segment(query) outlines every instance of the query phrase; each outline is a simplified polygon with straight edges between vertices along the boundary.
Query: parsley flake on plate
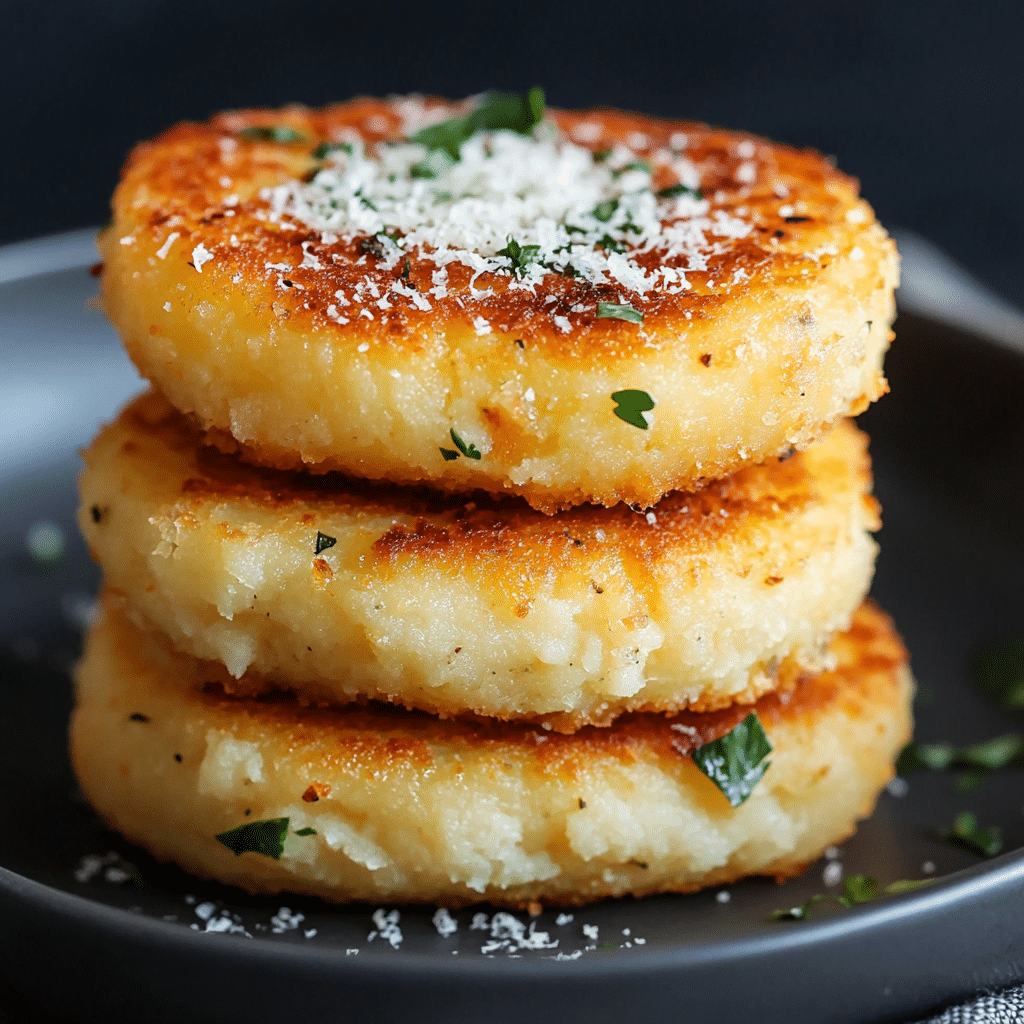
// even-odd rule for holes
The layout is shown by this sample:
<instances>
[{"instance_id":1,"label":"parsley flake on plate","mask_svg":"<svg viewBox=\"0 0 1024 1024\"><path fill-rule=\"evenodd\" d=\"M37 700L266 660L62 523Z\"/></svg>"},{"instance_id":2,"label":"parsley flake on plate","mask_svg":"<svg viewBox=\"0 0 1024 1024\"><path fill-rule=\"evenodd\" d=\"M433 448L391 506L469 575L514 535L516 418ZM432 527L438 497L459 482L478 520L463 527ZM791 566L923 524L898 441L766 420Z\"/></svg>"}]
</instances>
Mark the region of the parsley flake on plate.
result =
<instances>
[{"instance_id":1,"label":"parsley flake on plate","mask_svg":"<svg viewBox=\"0 0 1024 1024\"><path fill-rule=\"evenodd\" d=\"M215 839L238 856L245 852L251 852L279 860L284 851L284 840L288 832L289 818L283 817L249 822L227 831L215 835Z\"/></svg>"},{"instance_id":2,"label":"parsley flake on plate","mask_svg":"<svg viewBox=\"0 0 1024 1024\"><path fill-rule=\"evenodd\" d=\"M303 143L309 141L302 134L287 126L255 126L242 129L236 134L250 141L269 142L285 144Z\"/></svg>"},{"instance_id":3,"label":"parsley flake on plate","mask_svg":"<svg viewBox=\"0 0 1024 1024\"><path fill-rule=\"evenodd\" d=\"M954 767L969 769L976 771L994 771L1005 767L1021 758L1024 753L1024 737L1014 732L960 747L948 743L935 743L927 744L911 741L900 754L896 765L897 773L902 774L921 770L942 771Z\"/></svg>"},{"instance_id":4,"label":"parsley flake on plate","mask_svg":"<svg viewBox=\"0 0 1024 1024\"><path fill-rule=\"evenodd\" d=\"M333 546L337 543L336 538L329 536L318 531L315 543L315 554L319 554L323 551Z\"/></svg>"},{"instance_id":5,"label":"parsley flake on plate","mask_svg":"<svg viewBox=\"0 0 1024 1024\"><path fill-rule=\"evenodd\" d=\"M648 429L649 425L643 413L653 410L655 403L652 397L645 390L627 389L615 392L610 396L617 405L613 411L617 417L634 426L644 430Z\"/></svg>"},{"instance_id":6,"label":"parsley flake on plate","mask_svg":"<svg viewBox=\"0 0 1024 1024\"><path fill-rule=\"evenodd\" d=\"M880 895L899 895L917 890L933 884L936 879L898 880L888 885L880 893L878 881L871 876L856 874L844 878L843 893L839 895L825 894L817 894L798 906L776 910L770 915L770 919L775 921L804 920L815 907L826 902L833 902L847 908L872 901Z\"/></svg>"},{"instance_id":7,"label":"parsley flake on plate","mask_svg":"<svg viewBox=\"0 0 1024 1024\"><path fill-rule=\"evenodd\" d=\"M975 679L980 689L995 699L1004 707L1010 710L1024 710L1024 640L1018 639L1008 642L991 646L981 651L975 659L974 666Z\"/></svg>"},{"instance_id":8,"label":"parsley flake on plate","mask_svg":"<svg viewBox=\"0 0 1024 1024\"><path fill-rule=\"evenodd\" d=\"M939 837L954 845L958 846L985 857L992 857L1001 852L1003 844L1001 828L994 826L984 828L980 827L977 818L973 813L965 811L958 814L954 820L952 827L939 832Z\"/></svg>"},{"instance_id":9,"label":"parsley flake on plate","mask_svg":"<svg viewBox=\"0 0 1024 1024\"><path fill-rule=\"evenodd\" d=\"M755 712L751 712L726 735L697 748L691 755L695 764L722 792L734 808L745 802L770 765L765 759L773 749Z\"/></svg>"},{"instance_id":10,"label":"parsley flake on plate","mask_svg":"<svg viewBox=\"0 0 1024 1024\"><path fill-rule=\"evenodd\" d=\"M616 319L638 324L643 324L643 313L636 310L629 305L598 301L597 319Z\"/></svg>"},{"instance_id":11,"label":"parsley flake on plate","mask_svg":"<svg viewBox=\"0 0 1024 1024\"><path fill-rule=\"evenodd\" d=\"M293 831L296 836L305 837L318 834L316 830L309 826Z\"/></svg>"}]
</instances>

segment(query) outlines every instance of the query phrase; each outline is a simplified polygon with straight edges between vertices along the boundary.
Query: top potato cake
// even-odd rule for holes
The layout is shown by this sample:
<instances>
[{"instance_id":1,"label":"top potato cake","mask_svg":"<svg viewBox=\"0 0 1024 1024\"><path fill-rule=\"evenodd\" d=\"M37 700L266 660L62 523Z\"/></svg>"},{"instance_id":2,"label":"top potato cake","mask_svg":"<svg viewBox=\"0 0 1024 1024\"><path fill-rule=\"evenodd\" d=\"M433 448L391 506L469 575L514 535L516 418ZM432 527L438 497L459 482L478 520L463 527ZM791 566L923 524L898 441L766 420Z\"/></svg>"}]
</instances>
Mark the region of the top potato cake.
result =
<instances>
[{"instance_id":1,"label":"top potato cake","mask_svg":"<svg viewBox=\"0 0 1024 1024\"><path fill-rule=\"evenodd\" d=\"M547 513L584 502L651 504L671 489L690 488L814 441L836 419L860 411L887 389L880 366L890 335L897 267L896 250L851 180L818 154L696 124L611 111L545 112L536 91L528 98L493 93L459 104L424 98L360 99L317 111L297 107L224 113L203 124L181 124L133 150L113 199L113 224L101 234L104 306L140 370L220 446L256 463L464 491L514 492Z\"/></svg>"}]
</instances>

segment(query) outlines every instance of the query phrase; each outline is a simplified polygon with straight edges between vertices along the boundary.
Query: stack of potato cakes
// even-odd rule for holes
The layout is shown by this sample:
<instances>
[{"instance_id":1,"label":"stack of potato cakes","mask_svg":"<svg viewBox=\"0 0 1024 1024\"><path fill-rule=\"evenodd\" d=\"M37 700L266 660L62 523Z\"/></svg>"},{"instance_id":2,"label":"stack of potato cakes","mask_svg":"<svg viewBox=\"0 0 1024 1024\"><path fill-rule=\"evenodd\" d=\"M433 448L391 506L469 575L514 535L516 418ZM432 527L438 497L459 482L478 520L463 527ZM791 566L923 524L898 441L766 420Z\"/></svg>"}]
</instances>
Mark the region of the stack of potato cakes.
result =
<instances>
[{"instance_id":1,"label":"stack of potato cakes","mask_svg":"<svg viewBox=\"0 0 1024 1024\"><path fill-rule=\"evenodd\" d=\"M233 113L174 128L130 155L102 237L104 307L152 390L131 403L85 452L80 525L106 577L101 613L80 663L71 750L84 793L107 822L161 859L255 891L297 890L337 900L574 904L610 895L692 890L754 873L796 873L869 813L910 730L910 679L902 646L883 613L862 603L872 576L878 518L864 436L847 420L886 390L880 368L894 312L896 250L851 181L818 155L699 125L605 111L547 112L537 89L525 96L491 93L457 105L418 97Z\"/></svg>"}]
</instances>

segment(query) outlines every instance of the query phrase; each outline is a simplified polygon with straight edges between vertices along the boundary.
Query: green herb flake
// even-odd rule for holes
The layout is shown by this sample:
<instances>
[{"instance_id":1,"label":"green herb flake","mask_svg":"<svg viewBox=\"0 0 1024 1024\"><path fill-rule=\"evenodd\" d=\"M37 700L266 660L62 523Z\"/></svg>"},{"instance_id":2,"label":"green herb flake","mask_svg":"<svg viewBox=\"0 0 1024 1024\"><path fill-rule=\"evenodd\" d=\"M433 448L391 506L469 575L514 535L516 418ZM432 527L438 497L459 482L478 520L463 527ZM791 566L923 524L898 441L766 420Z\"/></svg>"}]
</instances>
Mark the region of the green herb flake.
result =
<instances>
[{"instance_id":1,"label":"green herb flake","mask_svg":"<svg viewBox=\"0 0 1024 1024\"><path fill-rule=\"evenodd\" d=\"M454 166L458 158L453 156L446 148L430 149L425 158L412 166L410 172L413 178L432 180L442 176Z\"/></svg>"},{"instance_id":2,"label":"green herb flake","mask_svg":"<svg viewBox=\"0 0 1024 1024\"><path fill-rule=\"evenodd\" d=\"M950 843L985 857L996 856L1002 849L1003 845L1001 828L994 826L981 828L974 813L964 811L958 814L954 820L952 827L939 832L939 837Z\"/></svg>"},{"instance_id":3,"label":"green herb flake","mask_svg":"<svg viewBox=\"0 0 1024 1024\"><path fill-rule=\"evenodd\" d=\"M960 773L954 778L954 791L959 794L964 794L976 791L981 785L985 778L985 774L977 771Z\"/></svg>"},{"instance_id":4,"label":"green herb flake","mask_svg":"<svg viewBox=\"0 0 1024 1024\"><path fill-rule=\"evenodd\" d=\"M899 880L893 882L880 891L878 881L870 876L858 874L845 877L842 895L822 894L814 895L803 904L793 907L773 911L770 916L771 921L804 920L813 908L825 902L833 902L847 908L872 901L881 895L899 895L918 890L934 883L935 879Z\"/></svg>"},{"instance_id":5,"label":"green herb flake","mask_svg":"<svg viewBox=\"0 0 1024 1024\"><path fill-rule=\"evenodd\" d=\"M793 907L776 910L771 912L769 919L775 921L782 921L803 920L807 918L812 910L821 903L834 900L834 897L822 895L815 895L802 904Z\"/></svg>"},{"instance_id":6,"label":"green herb flake","mask_svg":"<svg viewBox=\"0 0 1024 1024\"><path fill-rule=\"evenodd\" d=\"M950 767L954 760L955 748L949 743L923 744L912 740L901 752L898 757L895 766L897 774L901 775L921 770L942 771Z\"/></svg>"},{"instance_id":7,"label":"green herb flake","mask_svg":"<svg viewBox=\"0 0 1024 1024\"><path fill-rule=\"evenodd\" d=\"M241 129L237 134L241 137L250 141L284 144L304 143L308 141L302 134L287 126L255 126Z\"/></svg>"},{"instance_id":8,"label":"green herb flake","mask_svg":"<svg viewBox=\"0 0 1024 1024\"><path fill-rule=\"evenodd\" d=\"M805 919L813 908L830 897L822 895L815 895L802 904L794 907L773 911L770 916L771 920L779 921L788 920L801 920Z\"/></svg>"},{"instance_id":9,"label":"green herb flake","mask_svg":"<svg viewBox=\"0 0 1024 1024\"><path fill-rule=\"evenodd\" d=\"M650 174L652 170L651 164L645 160L639 158L628 163L621 168L617 168L612 171L612 176L615 178L619 177L628 172L633 171L642 171Z\"/></svg>"},{"instance_id":10,"label":"green herb flake","mask_svg":"<svg viewBox=\"0 0 1024 1024\"><path fill-rule=\"evenodd\" d=\"M599 301L597 309L597 319L616 319L639 324L643 323L643 313L634 309L628 305Z\"/></svg>"},{"instance_id":11,"label":"green herb flake","mask_svg":"<svg viewBox=\"0 0 1024 1024\"><path fill-rule=\"evenodd\" d=\"M937 880L933 878L928 878L924 879L904 880L898 880L886 886L883 892L888 895L898 895L919 890L933 884Z\"/></svg>"},{"instance_id":12,"label":"green herb flake","mask_svg":"<svg viewBox=\"0 0 1024 1024\"><path fill-rule=\"evenodd\" d=\"M319 834L316 830L308 826L294 831L295 836L305 837Z\"/></svg>"},{"instance_id":13,"label":"green herb flake","mask_svg":"<svg viewBox=\"0 0 1024 1024\"><path fill-rule=\"evenodd\" d=\"M453 428L449 430L451 438L459 453L468 458L476 460L480 460L482 456L480 451L471 442L468 446Z\"/></svg>"},{"instance_id":14,"label":"green herb flake","mask_svg":"<svg viewBox=\"0 0 1024 1024\"><path fill-rule=\"evenodd\" d=\"M459 452L456 450L449 449L439 446L439 450L445 461L453 461L459 458Z\"/></svg>"},{"instance_id":15,"label":"green herb flake","mask_svg":"<svg viewBox=\"0 0 1024 1024\"><path fill-rule=\"evenodd\" d=\"M336 538L322 533L318 530L315 545L315 554L319 554L323 551L334 546L337 542Z\"/></svg>"},{"instance_id":16,"label":"green herb flake","mask_svg":"<svg viewBox=\"0 0 1024 1024\"><path fill-rule=\"evenodd\" d=\"M722 792L733 807L737 807L746 801L770 764L765 762L765 758L773 749L759 721L756 712L752 712L723 737L698 747L691 756L697 766Z\"/></svg>"},{"instance_id":17,"label":"green herb flake","mask_svg":"<svg viewBox=\"0 0 1024 1024\"><path fill-rule=\"evenodd\" d=\"M943 771L952 767L959 767L978 772L988 772L998 770L1024 758L1024 737L1015 733L1010 733L961 747L946 743L923 744L913 741L904 748L897 761L896 768L899 775L922 770Z\"/></svg>"},{"instance_id":18,"label":"green herb flake","mask_svg":"<svg viewBox=\"0 0 1024 1024\"><path fill-rule=\"evenodd\" d=\"M835 898L839 903L847 907L872 901L878 894L878 883L876 879L862 874L855 874L844 877L844 894Z\"/></svg>"},{"instance_id":19,"label":"green herb flake","mask_svg":"<svg viewBox=\"0 0 1024 1024\"><path fill-rule=\"evenodd\" d=\"M1024 739L1020 735L1011 733L960 748L956 754L955 763L961 766L992 771L1005 767L1020 758L1024 751Z\"/></svg>"},{"instance_id":20,"label":"green herb flake","mask_svg":"<svg viewBox=\"0 0 1024 1024\"><path fill-rule=\"evenodd\" d=\"M288 831L289 817L249 822L230 830L215 835L215 839L238 856L247 851L280 860L284 849L284 840Z\"/></svg>"},{"instance_id":21,"label":"green herb flake","mask_svg":"<svg viewBox=\"0 0 1024 1024\"><path fill-rule=\"evenodd\" d=\"M424 128L410 136L410 141L423 145L431 152L440 151L447 155L453 163L459 159L462 144L478 131L510 130L528 135L542 119L545 111L545 96L541 87L534 87L525 94L492 91L485 94L480 104L465 118L453 118Z\"/></svg>"},{"instance_id":22,"label":"green herb flake","mask_svg":"<svg viewBox=\"0 0 1024 1024\"><path fill-rule=\"evenodd\" d=\"M702 199L703 195L699 189L694 189L679 182L661 189L656 192L657 199L668 199L675 198L681 195L689 195L698 200Z\"/></svg>"},{"instance_id":23,"label":"green herb flake","mask_svg":"<svg viewBox=\"0 0 1024 1024\"><path fill-rule=\"evenodd\" d=\"M1012 641L990 646L979 652L974 661L973 667L975 680L980 689L1009 710L1024 710L1024 639L1017 639Z\"/></svg>"},{"instance_id":24,"label":"green herb flake","mask_svg":"<svg viewBox=\"0 0 1024 1024\"><path fill-rule=\"evenodd\" d=\"M512 238L508 237L508 243L506 247L498 251L497 255L505 257L511 262L510 271L520 278L528 269L531 264L539 260L540 245L530 245L522 246Z\"/></svg>"},{"instance_id":25,"label":"green herb flake","mask_svg":"<svg viewBox=\"0 0 1024 1024\"><path fill-rule=\"evenodd\" d=\"M335 152L343 152L347 155L352 155L354 151L353 145L347 142L339 143L332 143L324 142L319 145L312 151L311 155L313 159L324 160L328 158Z\"/></svg>"},{"instance_id":26,"label":"green herb flake","mask_svg":"<svg viewBox=\"0 0 1024 1024\"><path fill-rule=\"evenodd\" d=\"M618 253L623 253L626 249L625 243L615 239L606 233L600 238L594 244L607 250Z\"/></svg>"},{"instance_id":27,"label":"green herb flake","mask_svg":"<svg viewBox=\"0 0 1024 1024\"><path fill-rule=\"evenodd\" d=\"M377 213L377 207L369 198L364 195L361 187L356 189L353 194L363 205Z\"/></svg>"},{"instance_id":28,"label":"green herb flake","mask_svg":"<svg viewBox=\"0 0 1024 1024\"><path fill-rule=\"evenodd\" d=\"M609 199L598 204L591 213L594 218L602 222L608 222L614 215L618 207L619 203L618 199Z\"/></svg>"},{"instance_id":29,"label":"green herb flake","mask_svg":"<svg viewBox=\"0 0 1024 1024\"><path fill-rule=\"evenodd\" d=\"M649 425L643 413L652 410L655 405L653 398L645 391L633 389L627 389L612 393L611 398L617 404L613 411L616 416L629 424L644 430L648 429Z\"/></svg>"}]
</instances>

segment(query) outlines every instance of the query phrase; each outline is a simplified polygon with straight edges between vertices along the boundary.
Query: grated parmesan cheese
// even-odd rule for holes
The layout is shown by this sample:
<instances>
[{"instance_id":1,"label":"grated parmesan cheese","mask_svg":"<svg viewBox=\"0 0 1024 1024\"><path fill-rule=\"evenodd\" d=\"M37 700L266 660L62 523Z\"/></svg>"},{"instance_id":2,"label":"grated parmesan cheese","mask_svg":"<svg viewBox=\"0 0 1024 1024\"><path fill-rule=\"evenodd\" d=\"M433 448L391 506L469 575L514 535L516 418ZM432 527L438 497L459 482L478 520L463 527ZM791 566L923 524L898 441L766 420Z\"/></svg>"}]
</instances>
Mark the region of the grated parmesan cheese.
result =
<instances>
[{"instance_id":1,"label":"grated parmesan cheese","mask_svg":"<svg viewBox=\"0 0 1024 1024\"><path fill-rule=\"evenodd\" d=\"M751 226L720 211L712 219L709 202L689 194L659 197L652 189L654 174L664 172L691 190L701 185L696 167L680 153L686 137L672 138L676 148L647 153L650 138L634 132L629 146L617 145L600 157L577 142L597 142L600 126L576 125L572 140L560 136L554 125L544 122L528 136L505 130L477 132L462 144L459 161L435 161L428 178L421 170L430 153L424 145L410 141L369 143L356 137L347 147L331 150L327 165L310 181L291 181L259 193L269 207L266 220L283 225L300 224L320 233L323 241L375 236L384 252L383 267L394 267L404 252L415 250L437 265L430 294L439 299L447 295L446 265L457 262L473 270L472 286L482 273L508 275L510 289L532 290L549 273L573 273L593 283L616 284L630 292L677 294L689 288L685 275L670 267L646 268L634 257L657 250L662 262L682 256L691 269L702 269L713 248L707 236L744 237ZM446 111L399 99L395 104L409 131L440 119ZM523 248L536 247L520 262L506 251L512 241ZM754 181L755 164L745 162L736 172L742 180ZM396 291L425 310L414 289ZM304 267L316 260L305 248Z\"/></svg>"},{"instance_id":2,"label":"grated parmesan cheese","mask_svg":"<svg viewBox=\"0 0 1024 1024\"><path fill-rule=\"evenodd\" d=\"M536 931L536 921L526 924L508 912L498 912L492 918L490 924L490 941L481 946L481 953L486 955L501 951L514 955L521 950L549 949L558 947L559 939L552 940L547 932Z\"/></svg>"},{"instance_id":3,"label":"grated parmesan cheese","mask_svg":"<svg viewBox=\"0 0 1024 1024\"><path fill-rule=\"evenodd\" d=\"M443 937L448 937L453 934L458 930L458 924L446 908L441 907L433 915L432 922L438 933Z\"/></svg>"},{"instance_id":4,"label":"grated parmesan cheese","mask_svg":"<svg viewBox=\"0 0 1024 1024\"><path fill-rule=\"evenodd\" d=\"M368 934L367 939L371 941L378 937L390 944L393 949L398 949L403 940L403 935L399 925L400 913L397 909L386 912L383 908L377 908L371 917L376 928Z\"/></svg>"},{"instance_id":5,"label":"grated parmesan cheese","mask_svg":"<svg viewBox=\"0 0 1024 1024\"><path fill-rule=\"evenodd\" d=\"M174 243L180 236L180 232L170 232L162 246L157 250L156 254L157 258L164 260L169 252Z\"/></svg>"}]
</instances>

